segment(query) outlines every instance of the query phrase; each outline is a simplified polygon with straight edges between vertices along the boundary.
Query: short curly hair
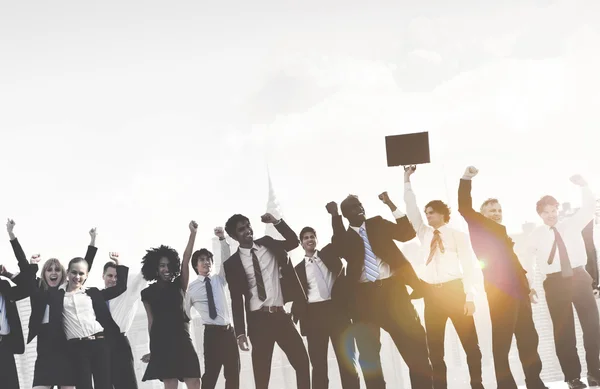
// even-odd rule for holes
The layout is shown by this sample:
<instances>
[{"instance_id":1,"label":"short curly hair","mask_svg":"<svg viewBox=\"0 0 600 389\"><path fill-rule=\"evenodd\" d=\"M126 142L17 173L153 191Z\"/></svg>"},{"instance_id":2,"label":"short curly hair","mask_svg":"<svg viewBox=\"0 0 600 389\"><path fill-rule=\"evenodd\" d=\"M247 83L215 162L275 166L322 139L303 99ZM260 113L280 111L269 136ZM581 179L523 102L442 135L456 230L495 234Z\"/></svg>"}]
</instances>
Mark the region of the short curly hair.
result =
<instances>
[{"instance_id":1,"label":"short curly hair","mask_svg":"<svg viewBox=\"0 0 600 389\"><path fill-rule=\"evenodd\" d=\"M429 207L431 207L433 211L442 215L445 223L447 223L450 221L450 217L451 211L448 205L443 202L444 201L438 200L431 200L424 208L425 213Z\"/></svg>"},{"instance_id":2,"label":"short curly hair","mask_svg":"<svg viewBox=\"0 0 600 389\"><path fill-rule=\"evenodd\" d=\"M559 206L559 202L553 196L547 195L541 198L536 204L536 211L540 216L542 212L543 212L545 207L548 206L552 206L557 207Z\"/></svg>"},{"instance_id":3,"label":"short curly hair","mask_svg":"<svg viewBox=\"0 0 600 389\"><path fill-rule=\"evenodd\" d=\"M160 258L166 257L169 261L168 267L172 274L176 277L180 275L181 261L178 252L169 246L161 245L160 247L149 249L142 260L142 267L141 271L144 279L147 281L153 281L158 279L158 269Z\"/></svg>"}]
</instances>

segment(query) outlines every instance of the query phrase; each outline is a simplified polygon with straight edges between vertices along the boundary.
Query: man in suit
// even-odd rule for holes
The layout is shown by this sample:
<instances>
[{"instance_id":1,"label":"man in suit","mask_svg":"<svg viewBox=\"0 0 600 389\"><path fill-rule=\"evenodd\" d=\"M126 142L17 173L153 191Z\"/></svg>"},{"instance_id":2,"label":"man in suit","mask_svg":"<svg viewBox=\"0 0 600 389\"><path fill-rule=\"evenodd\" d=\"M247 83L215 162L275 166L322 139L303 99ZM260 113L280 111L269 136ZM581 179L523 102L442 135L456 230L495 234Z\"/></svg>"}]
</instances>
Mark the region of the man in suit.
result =
<instances>
[{"instance_id":1,"label":"man in suit","mask_svg":"<svg viewBox=\"0 0 600 389\"><path fill-rule=\"evenodd\" d=\"M385 388L379 353L381 345L379 341L380 329L387 330L403 358L409 367L412 389L432 389L432 373L428 355L425 332L406 288L407 285L417 292L422 291L422 282L417 276L412 266L396 245L395 241L406 242L414 238L416 234L408 219L394 204L385 191L378 198L389 207L396 219L396 224L377 216L369 219L365 219L365 211L357 196L350 195L341 204L342 215L347 219L350 225L346 231L335 201L327 204L327 210L332 215L333 233L333 243L347 262L347 271L348 285L346 294L350 300L352 318L357 325L356 338L360 362L368 389L378 389Z\"/></svg>"},{"instance_id":2,"label":"man in suit","mask_svg":"<svg viewBox=\"0 0 600 389\"><path fill-rule=\"evenodd\" d=\"M278 220L272 215L268 213L261 217L263 223L272 223L286 240L280 241L268 236L254 240L252 227L247 217L239 214L234 215L226 222L225 229L228 234L239 243L239 249L224 263L226 278L231 296L234 327L240 349L244 351L249 351L248 336L252 344L252 361L256 389L268 389L270 377L272 355L275 341L283 351L296 372L298 389L310 389L310 377L308 356L301 337L283 306L287 302L306 297L287 252L298 247L298 238L292 229L282 220ZM246 319L248 324L248 330L246 336Z\"/></svg>"},{"instance_id":3,"label":"man in suit","mask_svg":"<svg viewBox=\"0 0 600 389\"><path fill-rule=\"evenodd\" d=\"M539 338L533 322L531 305L529 297L530 291L525 271L514 251L514 244L502 222L502 209L497 199L488 199L482 205L479 213L473 209L471 194L472 179L479 171L474 167L468 167L460 181L458 194L459 212L467 222L473 249L482 267L492 326L492 347L497 384L498 389L518 389L510 369L508 356L510 351L513 335L516 337L517 345L528 389L539 389L546 388L540 378L542 365L538 352Z\"/></svg>"},{"instance_id":4,"label":"man in suit","mask_svg":"<svg viewBox=\"0 0 600 389\"><path fill-rule=\"evenodd\" d=\"M308 351L312 367L312 389L325 389L329 387L327 355L330 338L338 363L342 387L344 389L360 389L359 378L355 363L355 351L354 338L351 333L351 322L346 310L340 303L339 298L334 298L333 290L338 286L342 285L345 276L343 265L332 244L328 244L321 250L317 250L317 240L316 231L311 227L304 227L301 231L299 236L302 247L305 252L304 258L295 268L302 286L306 293L308 298L294 301L292 308L293 319L300 322L301 334L307 337Z\"/></svg>"},{"instance_id":5,"label":"man in suit","mask_svg":"<svg viewBox=\"0 0 600 389\"><path fill-rule=\"evenodd\" d=\"M30 272L28 263L25 254L14 249L21 247L17 244L17 239L13 231L15 225L14 221L9 219L7 223L7 229L10 239L11 244L19 261L18 262L20 273L15 276L7 272L4 266L0 264L0 275L11 279L17 286L13 286L7 281L0 278L0 386L4 389L19 389L18 375L15 362L14 355L24 353L25 347L21 324L17 307L16 302L29 296L29 285L35 275Z\"/></svg>"}]
</instances>

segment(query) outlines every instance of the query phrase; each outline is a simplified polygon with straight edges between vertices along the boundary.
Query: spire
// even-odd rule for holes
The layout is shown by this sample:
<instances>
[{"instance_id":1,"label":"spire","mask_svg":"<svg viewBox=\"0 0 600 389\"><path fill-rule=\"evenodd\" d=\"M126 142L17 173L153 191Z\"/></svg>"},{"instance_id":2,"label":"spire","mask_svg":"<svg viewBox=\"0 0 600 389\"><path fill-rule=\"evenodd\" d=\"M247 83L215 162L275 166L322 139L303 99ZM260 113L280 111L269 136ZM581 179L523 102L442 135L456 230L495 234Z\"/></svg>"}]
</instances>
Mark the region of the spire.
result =
<instances>
[{"instance_id":1,"label":"spire","mask_svg":"<svg viewBox=\"0 0 600 389\"><path fill-rule=\"evenodd\" d=\"M268 165L267 165L268 187L269 185L268 194L268 199L266 207L266 212L270 213L278 219L283 217L283 212L282 212L274 190ZM270 236L276 239L284 239L281 235L272 224L266 224L265 234Z\"/></svg>"}]
</instances>

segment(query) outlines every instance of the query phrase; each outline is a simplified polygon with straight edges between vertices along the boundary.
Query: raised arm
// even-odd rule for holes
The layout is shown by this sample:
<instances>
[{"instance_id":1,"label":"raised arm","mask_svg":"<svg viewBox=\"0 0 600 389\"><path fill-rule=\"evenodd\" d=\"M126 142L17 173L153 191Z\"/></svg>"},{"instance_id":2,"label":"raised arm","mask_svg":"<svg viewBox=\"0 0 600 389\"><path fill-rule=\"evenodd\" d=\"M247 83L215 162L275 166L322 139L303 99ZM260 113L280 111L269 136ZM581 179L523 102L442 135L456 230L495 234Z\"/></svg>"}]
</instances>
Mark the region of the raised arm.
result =
<instances>
[{"instance_id":1,"label":"raised arm","mask_svg":"<svg viewBox=\"0 0 600 389\"><path fill-rule=\"evenodd\" d=\"M128 271L128 267L119 264L118 256L110 256L117 266L116 270L117 274L117 280L115 285L111 287L101 290L103 298L107 301L115 298L119 296L124 293L127 289Z\"/></svg>"},{"instance_id":2,"label":"raised arm","mask_svg":"<svg viewBox=\"0 0 600 389\"><path fill-rule=\"evenodd\" d=\"M193 252L195 240L197 232L198 224L192 220L189 224L190 233L187 245L183 255L181 271L181 287L184 292L187 291L188 286L189 282L189 278L190 272L189 273L190 261Z\"/></svg>"},{"instance_id":3,"label":"raised arm","mask_svg":"<svg viewBox=\"0 0 600 389\"><path fill-rule=\"evenodd\" d=\"M219 277L223 279L226 283L225 268L224 263L231 255L230 247L226 239L225 234L223 227L216 227L214 230L214 234L219 238L221 254L221 259L219 273Z\"/></svg>"},{"instance_id":4,"label":"raised arm","mask_svg":"<svg viewBox=\"0 0 600 389\"><path fill-rule=\"evenodd\" d=\"M90 238L90 243L88 246L85 257L84 258L85 260L88 264L88 272L91 271L92 265L97 252L96 243L97 232L96 228L92 228L89 232Z\"/></svg>"},{"instance_id":5,"label":"raised arm","mask_svg":"<svg viewBox=\"0 0 600 389\"><path fill-rule=\"evenodd\" d=\"M337 203L332 201L326 204L326 208L327 212L331 215L332 221L332 227L333 233L331 241L335 249L338 253L338 255L343 256L345 233L346 235L346 230L343 223L342 217L339 213L339 209Z\"/></svg>"},{"instance_id":6,"label":"raised arm","mask_svg":"<svg viewBox=\"0 0 600 389\"><path fill-rule=\"evenodd\" d=\"M572 224L572 227L582 231L594 218L595 214L596 202L594 195L587 182L581 175L575 175L570 178L570 181L581 188L581 206L579 210L569 218L564 221L567 223Z\"/></svg>"},{"instance_id":7,"label":"raised arm","mask_svg":"<svg viewBox=\"0 0 600 389\"><path fill-rule=\"evenodd\" d=\"M405 170L404 177L404 200L405 202L407 215L410 222L415 230L421 243L427 230L427 226L424 222L421 212L418 207L415 194L412 189L410 177L415 171L411 168Z\"/></svg>"},{"instance_id":8,"label":"raised arm","mask_svg":"<svg viewBox=\"0 0 600 389\"><path fill-rule=\"evenodd\" d=\"M14 228L16 224L13 219L8 219L6 226L7 226L7 231L9 235L10 242L13 249L14 254L18 262L20 272L24 272L29 273L31 270L26 256L14 232Z\"/></svg>"},{"instance_id":9,"label":"raised arm","mask_svg":"<svg viewBox=\"0 0 600 389\"><path fill-rule=\"evenodd\" d=\"M459 203L458 211L468 223L471 220L481 220L486 218L474 209L473 210L471 193L472 187L472 180L478 173L478 169L472 166L466 168L465 172L460 181L458 193L458 205Z\"/></svg>"},{"instance_id":10,"label":"raised arm","mask_svg":"<svg viewBox=\"0 0 600 389\"><path fill-rule=\"evenodd\" d=\"M413 226L408 219L405 214L400 211L388 196L387 192L384 192L379 195L379 199L390 208L396 220L395 224L384 219L387 228L391 234L392 238L401 242L407 242L416 237L416 232Z\"/></svg>"},{"instance_id":11,"label":"raised arm","mask_svg":"<svg viewBox=\"0 0 600 389\"><path fill-rule=\"evenodd\" d=\"M280 241L284 250L288 252L293 250L299 246L299 240L295 232L281 219L277 220L271 213L267 213L261 216L261 221L266 224L273 224L277 230L283 237L285 241Z\"/></svg>"}]
</instances>

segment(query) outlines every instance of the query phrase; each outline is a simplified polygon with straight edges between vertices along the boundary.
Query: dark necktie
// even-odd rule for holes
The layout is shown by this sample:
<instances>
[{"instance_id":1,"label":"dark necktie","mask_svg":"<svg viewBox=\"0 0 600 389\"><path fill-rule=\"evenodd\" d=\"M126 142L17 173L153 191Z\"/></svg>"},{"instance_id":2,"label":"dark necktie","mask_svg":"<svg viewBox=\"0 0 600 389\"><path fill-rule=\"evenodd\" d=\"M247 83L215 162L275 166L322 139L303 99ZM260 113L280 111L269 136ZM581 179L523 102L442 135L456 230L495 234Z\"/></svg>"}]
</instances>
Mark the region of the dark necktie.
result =
<instances>
[{"instance_id":1,"label":"dark necktie","mask_svg":"<svg viewBox=\"0 0 600 389\"><path fill-rule=\"evenodd\" d=\"M252 248L251 251L253 265L256 282L256 285L258 293L258 298L262 301L266 301L266 292L261 270L259 262L256 253L255 254L256 249Z\"/></svg>"},{"instance_id":2,"label":"dark necktie","mask_svg":"<svg viewBox=\"0 0 600 389\"><path fill-rule=\"evenodd\" d=\"M205 277L204 281L207 294L208 303L209 311L209 315L211 319L215 319L217 316L217 314L212 287L209 277Z\"/></svg>"},{"instance_id":3,"label":"dark necktie","mask_svg":"<svg viewBox=\"0 0 600 389\"><path fill-rule=\"evenodd\" d=\"M442 254L445 251L439 230L435 229L434 231L434 235L430 244L430 253L427 261L426 264L427 265L432 261L435 254L435 251L438 246Z\"/></svg>"},{"instance_id":4,"label":"dark necktie","mask_svg":"<svg viewBox=\"0 0 600 389\"><path fill-rule=\"evenodd\" d=\"M110 310L110 300L106 300L106 304L108 309Z\"/></svg>"},{"instance_id":5,"label":"dark necktie","mask_svg":"<svg viewBox=\"0 0 600 389\"><path fill-rule=\"evenodd\" d=\"M570 262L565 244L561 236L558 231L555 227L550 227L553 231L555 236L555 240L552 247L548 260L548 264L552 264L557 250L558 249L560 259L561 271L563 277L568 277L573 275L573 271Z\"/></svg>"}]
</instances>

